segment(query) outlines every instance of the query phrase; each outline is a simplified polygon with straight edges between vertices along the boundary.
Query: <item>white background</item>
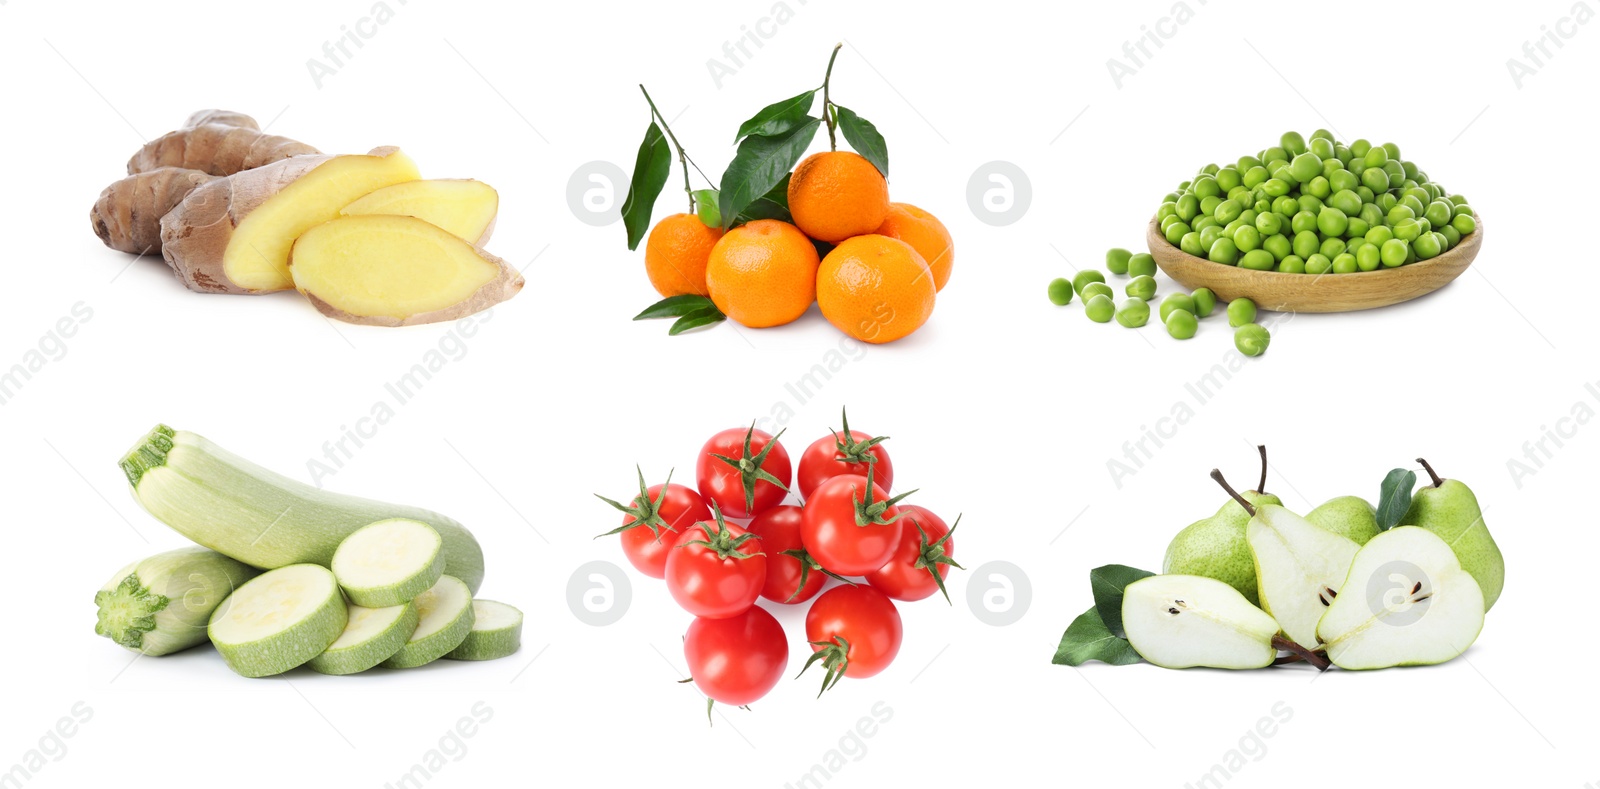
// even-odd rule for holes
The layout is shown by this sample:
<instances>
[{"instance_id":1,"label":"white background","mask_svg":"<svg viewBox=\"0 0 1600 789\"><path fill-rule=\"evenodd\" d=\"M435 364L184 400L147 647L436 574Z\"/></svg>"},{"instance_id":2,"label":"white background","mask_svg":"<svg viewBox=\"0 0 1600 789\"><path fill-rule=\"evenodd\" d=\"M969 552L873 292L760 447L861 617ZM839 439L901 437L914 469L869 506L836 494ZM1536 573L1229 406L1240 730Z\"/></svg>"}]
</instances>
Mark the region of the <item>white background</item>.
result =
<instances>
[{"instance_id":1,"label":"white background","mask_svg":"<svg viewBox=\"0 0 1600 789\"><path fill-rule=\"evenodd\" d=\"M1581 404L1600 411L1594 325L1592 98L1600 30L1585 24L1518 88L1505 63L1573 10L1569 4L1190 3L1194 15L1118 88L1105 63L1173 10L1168 1L1081 5L792 2L780 26L769 2L502 4L410 0L318 88L305 63L373 10L370 2L79 4L0 2L6 161L0 204L7 244L1 367L45 344L55 357L4 404L8 607L0 771L22 762L76 702L93 711L27 786L151 785L176 779L232 786L383 786L397 781L481 701L493 714L427 785L786 786L849 749L826 784L1186 785L1248 749L1227 784L1542 785L1600 784L1593 666L1594 481L1600 428L1561 421L1568 436L1535 473L1515 480L1506 465ZM441 345L464 349L325 483L332 489L439 509L471 526L489 554L485 594L526 611L525 650L509 660L348 677L236 678L209 649L139 661L93 633L93 590L127 561L184 543L132 502L114 461L157 421L194 431L293 477L387 396L383 387ZM712 432L790 407L791 454L831 426L846 403L858 428L889 434L900 486L948 518L964 511L956 555L968 568L1006 560L1031 580L1031 603L1016 625L984 625L965 596L998 580L953 572L954 607L932 600L904 607L906 645L889 671L813 699L816 676L784 682L752 711L726 710L711 728L685 675L678 641L689 620L656 583L631 571L633 606L612 626L583 625L567 606L568 577L589 560L626 565L614 541L590 539L617 521L589 492L628 497L635 464L688 481L696 448ZM1383 473L1422 454L1476 490L1509 564L1508 588L1466 657L1440 667L1364 674L1287 669L1246 673L1049 665L1061 630L1090 603L1087 570L1112 561L1156 569L1171 534L1221 503L1208 469L1250 479L1256 441L1272 446L1274 488L1297 510L1347 492L1374 498ZM842 346L849 363L805 403L784 388L841 348L841 336L815 313L780 330L718 329L678 338L629 317L656 298L620 227L579 222L565 196L569 176L597 159L629 168L648 117L636 84L644 80L701 167L719 174L737 124L761 106L819 83L829 48L842 39L834 98L875 122L890 143L892 195L940 215L957 239L955 273L927 327L892 347ZM160 262L106 251L87 227L86 209L138 145L212 105L245 111L329 152L400 144L429 176L483 178L503 197L493 250L526 270L528 286L459 347L448 324L392 331L329 323L292 293L250 299L187 293ZM1229 356L1230 331L1214 316L1191 342L1094 323L1043 298L1047 280L1098 263L1106 246L1137 246L1159 197L1196 169L1325 125L1348 139L1393 140L1438 181L1471 197L1488 234L1477 264L1441 293L1377 313L1296 317L1204 406L1184 389ZM967 207L967 179L993 159L1017 164L1031 179L1032 203L1015 225L985 225ZM719 86L707 71L725 43L759 27L772 35ZM1164 444L1118 485L1106 464L1158 427ZM63 347L43 338L79 302L93 312ZM893 713L869 738L841 741L879 702ZM792 673L800 668L802 611L787 611ZM1269 738L1247 736L1278 705L1291 713ZM681 210L676 171L656 213ZM1182 402L1194 412L1184 424L1160 421Z\"/></svg>"}]
</instances>

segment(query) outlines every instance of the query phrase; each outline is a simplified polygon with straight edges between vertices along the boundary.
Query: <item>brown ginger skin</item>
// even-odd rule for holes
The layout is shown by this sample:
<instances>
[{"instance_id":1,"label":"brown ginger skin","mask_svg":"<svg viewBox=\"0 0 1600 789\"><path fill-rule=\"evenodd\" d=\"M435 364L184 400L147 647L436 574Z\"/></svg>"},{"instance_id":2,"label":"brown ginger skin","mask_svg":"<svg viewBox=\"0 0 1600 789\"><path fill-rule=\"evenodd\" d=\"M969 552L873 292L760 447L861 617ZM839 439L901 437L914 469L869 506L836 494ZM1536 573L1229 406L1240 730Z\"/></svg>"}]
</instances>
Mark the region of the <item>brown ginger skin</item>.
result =
<instances>
[{"instance_id":1,"label":"brown ginger skin","mask_svg":"<svg viewBox=\"0 0 1600 789\"><path fill-rule=\"evenodd\" d=\"M136 174L115 182L102 191L91 211L91 224L97 236L110 248L134 255L157 254L161 252L161 219L195 189L218 178L200 171L175 167L163 167Z\"/></svg>"},{"instance_id":2,"label":"brown ginger skin","mask_svg":"<svg viewBox=\"0 0 1600 789\"><path fill-rule=\"evenodd\" d=\"M260 167L292 156L320 153L315 148L289 138L262 132L253 118L241 113L223 110L202 110L191 116L184 128L171 132L149 142L128 161L128 174L133 175L163 167L179 167L197 170L216 176L225 176Z\"/></svg>"}]
</instances>

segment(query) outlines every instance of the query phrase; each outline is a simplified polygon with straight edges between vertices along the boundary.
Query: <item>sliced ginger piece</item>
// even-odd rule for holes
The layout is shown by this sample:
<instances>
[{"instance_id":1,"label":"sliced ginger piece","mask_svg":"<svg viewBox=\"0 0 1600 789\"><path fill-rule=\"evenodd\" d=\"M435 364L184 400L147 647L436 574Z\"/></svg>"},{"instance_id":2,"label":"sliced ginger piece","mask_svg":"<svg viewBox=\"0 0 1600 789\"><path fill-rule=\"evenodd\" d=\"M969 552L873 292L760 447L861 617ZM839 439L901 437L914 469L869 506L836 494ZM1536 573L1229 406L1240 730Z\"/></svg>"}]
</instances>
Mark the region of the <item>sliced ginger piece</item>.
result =
<instances>
[{"instance_id":1,"label":"sliced ginger piece","mask_svg":"<svg viewBox=\"0 0 1600 789\"><path fill-rule=\"evenodd\" d=\"M363 215L337 218L305 232L294 244L290 268L296 288L327 316L351 323L388 326L415 325L459 318L484 310L515 295L523 285L523 278L505 262L433 224L414 217L394 215Z\"/></svg>"},{"instance_id":2,"label":"sliced ginger piece","mask_svg":"<svg viewBox=\"0 0 1600 789\"><path fill-rule=\"evenodd\" d=\"M467 179L438 179L410 181L379 189L344 207L340 214L347 216L366 215L397 215L414 217L431 223L476 246L483 246L490 236L498 209L498 193L484 182Z\"/></svg>"},{"instance_id":3,"label":"sliced ginger piece","mask_svg":"<svg viewBox=\"0 0 1600 789\"><path fill-rule=\"evenodd\" d=\"M297 156L208 183L194 190L162 220L162 254L188 288L204 292L262 293L294 288L287 261L295 240L306 231L338 216L341 208L374 190L421 177L413 161L396 148L377 148L367 155Z\"/></svg>"}]
</instances>

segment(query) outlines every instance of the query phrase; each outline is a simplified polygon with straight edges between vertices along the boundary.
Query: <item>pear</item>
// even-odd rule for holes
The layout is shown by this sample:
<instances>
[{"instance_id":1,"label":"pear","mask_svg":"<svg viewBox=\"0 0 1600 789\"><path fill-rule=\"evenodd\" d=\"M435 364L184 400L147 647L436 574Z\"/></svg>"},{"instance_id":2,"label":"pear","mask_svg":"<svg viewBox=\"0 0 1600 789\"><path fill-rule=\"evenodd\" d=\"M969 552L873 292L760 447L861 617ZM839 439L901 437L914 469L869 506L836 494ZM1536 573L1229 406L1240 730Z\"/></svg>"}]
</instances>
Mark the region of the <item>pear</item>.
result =
<instances>
[{"instance_id":1,"label":"pear","mask_svg":"<svg viewBox=\"0 0 1600 789\"><path fill-rule=\"evenodd\" d=\"M1227 583L1207 577L1187 575L1158 575L1141 579L1126 586L1122 604L1123 628L1132 647L1149 663L1168 668L1209 667L1231 669L1251 669L1272 665L1278 654L1273 640L1279 631L1278 623Z\"/></svg>"},{"instance_id":2,"label":"pear","mask_svg":"<svg viewBox=\"0 0 1600 789\"><path fill-rule=\"evenodd\" d=\"M1423 528L1439 536L1453 549L1463 568L1474 577L1483 592L1485 611L1490 610L1502 592L1504 580L1504 561L1500 550L1488 530L1475 495L1466 485L1456 480L1440 478L1426 461L1418 458L1432 482L1416 492L1402 523Z\"/></svg>"},{"instance_id":3,"label":"pear","mask_svg":"<svg viewBox=\"0 0 1600 789\"><path fill-rule=\"evenodd\" d=\"M1362 546L1380 531L1376 518L1376 508L1363 498L1356 496L1341 496L1326 501L1306 514L1305 519L1326 530L1347 537Z\"/></svg>"},{"instance_id":4,"label":"pear","mask_svg":"<svg viewBox=\"0 0 1600 789\"><path fill-rule=\"evenodd\" d=\"M1465 570L1451 547L1435 533L1417 526L1399 526L1374 537L1358 553L1339 595L1329 606L1316 629L1332 663L1346 669L1367 669L1443 663L1463 653L1481 632L1485 609L1483 592L1471 573Z\"/></svg>"},{"instance_id":5,"label":"pear","mask_svg":"<svg viewBox=\"0 0 1600 789\"><path fill-rule=\"evenodd\" d=\"M1195 575L1217 579L1234 587L1253 605L1259 605L1257 578L1253 560L1245 536L1245 528L1252 515L1238 502L1229 497L1213 516L1196 521L1178 533L1168 546L1163 563L1163 573ZM1263 504L1282 505L1279 497L1264 492L1267 469L1265 446L1258 446L1261 459L1261 478L1256 490L1246 491L1240 495L1252 506Z\"/></svg>"},{"instance_id":6,"label":"pear","mask_svg":"<svg viewBox=\"0 0 1600 789\"><path fill-rule=\"evenodd\" d=\"M1311 645L1317 644L1316 625L1344 582L1360 546L1348 538L1321 528L1281 506L1273 504L1252 505L1232 489L1219 471L1213 470L1212 477L1231 495L1237 496L1242 507L1252 512L1246 527L1246 539L1254 560L1261 605L1280 625L1285 636L1296 643Z\"/></svg>"}]
</instances>

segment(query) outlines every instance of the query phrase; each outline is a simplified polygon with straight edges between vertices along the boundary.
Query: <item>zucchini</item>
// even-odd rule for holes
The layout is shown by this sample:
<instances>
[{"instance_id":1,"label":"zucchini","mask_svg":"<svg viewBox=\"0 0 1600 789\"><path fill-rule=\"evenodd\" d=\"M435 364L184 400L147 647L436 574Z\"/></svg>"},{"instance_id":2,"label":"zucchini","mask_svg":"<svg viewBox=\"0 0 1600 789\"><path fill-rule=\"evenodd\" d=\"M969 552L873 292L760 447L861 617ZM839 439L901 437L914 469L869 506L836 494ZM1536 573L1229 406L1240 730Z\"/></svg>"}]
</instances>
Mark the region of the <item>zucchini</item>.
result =
<instances>
[{"instance_id":1,"label":"zucchini","mask_svg":"<svg viewBox=\"0 0 1600 789\"><path fill-rule=\"evenodd\" d=\"M267 572L246 583L225 600L212 616L208 628L209 637L231 669L245 677L261 677L283 673L304 664L323 652L340 637L347 625L347 609L333 575L327 568L314 564L297 564Z\"/></svg>"},{"instance_id":2,"label":"zucchini","mask_svg":"<svg viewBox=\"0 0 1600 789\"><path fill-rule=\"evenodd\" d=\"M442 540L436 530L419 521L396 518L377 522L358 529L342 542L333 555L331 568L350 601L362 607L381 608L402 605L433 586L443 574L445 561L441 548Z\"/></svg>"},{"instance_id":3,"label":"zucchini","mask_svg":"<svg viewBox=\"0 0 1600 789\"><path fill-rule=\"evenodd\" d=\"M95 632L129 649L150 656L166 655L207 642L207 624L214 610L239 586L260 574L259 570L204 547L192 546L151 556L120 569L94 597L98 609Z\"/></svg>"},{"instance_id":4,"label":"zucchini","mask_svg":"<svg viewBox=\"0 0 1600 789\"><path fill-rule=\"evenodd\" d=\"M446 574L434 586L413 600L421 617L416 630L398 652L381 664L389 668L411 668L431 663L455 649L465 640L474 622L474 615L471 594L465 583Z\"/></svg>"},{"instance_id":5,"label":"zucchini","mask_svg":"<svg viewBox=\"0 0 1600 789\"><path fill-rule=\"evenodd\" d=\"M365 525L391 518L405 518L426 523L440 534L446 572L462 580L475 593L483 579L483 554L473 535L456 521L431 511L328 492L268 470L230 452L196 434L158 425L129 451L120 463L136 499L148 512L194 542L257 568L274 569L307 562L328 567L340 542Z\"/></svg>"},{"instance_id":6,"label":"zucchini","mask_svg":"<svg viewBox=\"0 0 1600 789\"><path fill-rule=\"evenodd\" d=\"M509 656L519 650L523 618L522 612L514 607L497 601L476 599L472 603L474 622L463 643L444 657L449 659L462 660L492 660Z\"/></svg>"},{"instance_id":7,"label":"zucchini","mask_svg":"<svg viewBox=\"0 0 1600 789\"><path fill-rule=\"evenodd\" d=\"M419 619L417 605L409 603L381 608L368 608L352 604L348 606L348 622L342 634L328 649L308 662L307 667L321 674L342 675L362 672L391 657L403 647L416 629Z\"/></svg>"}]
</instances>

